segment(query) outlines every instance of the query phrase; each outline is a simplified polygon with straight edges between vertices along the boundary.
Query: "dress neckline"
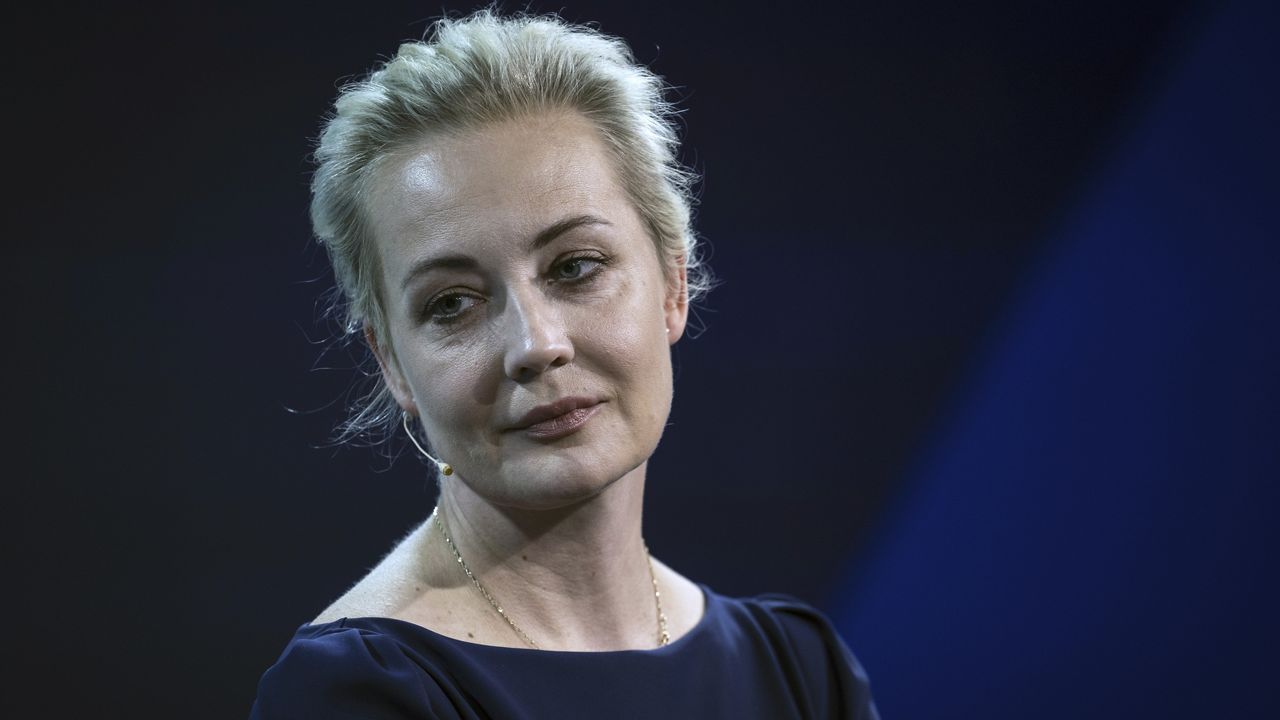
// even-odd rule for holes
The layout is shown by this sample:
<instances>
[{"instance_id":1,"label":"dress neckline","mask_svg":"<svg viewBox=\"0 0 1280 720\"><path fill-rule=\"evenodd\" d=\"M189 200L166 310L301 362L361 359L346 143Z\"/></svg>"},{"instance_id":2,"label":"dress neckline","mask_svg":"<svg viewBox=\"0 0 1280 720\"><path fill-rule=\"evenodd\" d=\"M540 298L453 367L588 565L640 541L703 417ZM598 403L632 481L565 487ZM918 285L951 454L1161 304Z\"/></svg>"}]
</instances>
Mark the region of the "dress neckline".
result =
<instances>
[{"instance_id":1,"label":"dress neckline","mask_svg":"<svg viewBox=\"0 0 1280 720\"><path fill-rule=\"evenodd\" d=\"M511 655L522 654L581 656L661 655L674 654L690 644L695 638L708 632L713 612L718 612L719 598L703 583L695 583L701 592L703 599L703 611L696 624L683 635L664 646L654 648L595 651L557 650L484 644L448 636L416 623L384 616L345 617L325 623L303 625L299 631L320 634L332 629L350 628L370 630L399 637L423 638L435 644L450 644L469 651Z\"/></svg>"}]
</instances>

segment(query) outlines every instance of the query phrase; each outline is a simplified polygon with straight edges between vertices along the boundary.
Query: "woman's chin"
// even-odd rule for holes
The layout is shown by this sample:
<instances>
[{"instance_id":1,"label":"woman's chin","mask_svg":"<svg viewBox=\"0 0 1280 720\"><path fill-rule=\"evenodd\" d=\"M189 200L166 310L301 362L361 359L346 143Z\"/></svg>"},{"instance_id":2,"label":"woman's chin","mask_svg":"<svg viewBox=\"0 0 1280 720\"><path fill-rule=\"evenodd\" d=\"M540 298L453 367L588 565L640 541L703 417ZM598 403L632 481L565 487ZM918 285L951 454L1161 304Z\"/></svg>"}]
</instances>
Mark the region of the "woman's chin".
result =
<instances>
[{"instance_id":1,"label":"woman's chin","mask_svg":"<svg viewBox=\"0 0 1280 720\"><path fill-rule=\"evenodd\" d=\"M628 473L631 468L601 467L575 461L568 457L561 456L552 458L542 458L534 462L520 462L509 464L498 474L499 482L482 487L471 486L473 490L497 505L530 510L552 510L574 506L594 499Z\"/></svg>"},{"instance_id":2,"label":"woman's chin","mask_svg":"<svg viewBox=\"0 0 1280 720\"><path fill-rule=\"evenodd\" d=\"M546 486L520 488L518 492L511 493L502 504L512 508L531 511L550 511L568 509L587 503L600 495L605 487L598 486L576 485L565 483L556 483Z\"/></svg>"}]
</instances>

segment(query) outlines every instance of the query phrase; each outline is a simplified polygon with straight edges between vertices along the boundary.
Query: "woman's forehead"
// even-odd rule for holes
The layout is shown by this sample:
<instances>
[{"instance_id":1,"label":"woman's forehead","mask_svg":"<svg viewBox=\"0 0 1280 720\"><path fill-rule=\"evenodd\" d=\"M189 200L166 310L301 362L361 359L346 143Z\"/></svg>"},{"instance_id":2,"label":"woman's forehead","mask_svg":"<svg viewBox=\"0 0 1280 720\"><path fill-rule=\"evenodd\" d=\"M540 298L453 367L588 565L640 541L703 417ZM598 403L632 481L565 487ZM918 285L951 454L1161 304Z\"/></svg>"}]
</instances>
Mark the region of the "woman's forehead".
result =
<instances>
[{"instance_id":1,"label":"woman's forehead","mask_svg":"<svg viewBox=\"0 0 1280 720\"><path fill-rule=\"evenodd\" d=\"M578 115L563 114L502 123L423 141L390 158L373 180L370 204L375 233L384 252L429 241L435 243L488 238L522 239L569 215L592 214L614 222L631 210L598 132Z\"/></svg>"}]
</instances>

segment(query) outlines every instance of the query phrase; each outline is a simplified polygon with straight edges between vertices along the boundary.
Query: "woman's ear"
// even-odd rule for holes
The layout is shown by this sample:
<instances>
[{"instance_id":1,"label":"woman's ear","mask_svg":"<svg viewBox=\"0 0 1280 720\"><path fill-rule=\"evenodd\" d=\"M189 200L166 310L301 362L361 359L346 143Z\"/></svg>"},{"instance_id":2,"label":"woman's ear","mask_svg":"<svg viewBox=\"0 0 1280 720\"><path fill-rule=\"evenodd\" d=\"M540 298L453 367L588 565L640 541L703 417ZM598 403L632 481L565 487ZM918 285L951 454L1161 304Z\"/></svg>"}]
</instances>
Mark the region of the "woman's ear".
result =
<instances>
[{"instance_id":1,"label":"woman's ear","mask_svg":"<svg viewBox=\"0 0 1280 720\"><path fill-rule=\"evenodd\" d=\"M416 414L416 410L413 400L413 394L406 379L395 358L394 353L389 346L381 342L371 324L366 323L364 327L365 339L378 362L385 384L395 399L397 403L403 410L412 414Z\"/></svg>"},{"instance_id":2,"label":"woman's ear","mask_svg":"<svg viewBox=\"0 0 1280 720\"><path fill-rule=\"evenodd\" d=\"M664 308L668 343L673 344L681 338L686 327L688 311L688 300L687 273L685 263L685 257L682 253L677 260L676 271L667 283L667 292Z\"/></svg>"}]
</instances>

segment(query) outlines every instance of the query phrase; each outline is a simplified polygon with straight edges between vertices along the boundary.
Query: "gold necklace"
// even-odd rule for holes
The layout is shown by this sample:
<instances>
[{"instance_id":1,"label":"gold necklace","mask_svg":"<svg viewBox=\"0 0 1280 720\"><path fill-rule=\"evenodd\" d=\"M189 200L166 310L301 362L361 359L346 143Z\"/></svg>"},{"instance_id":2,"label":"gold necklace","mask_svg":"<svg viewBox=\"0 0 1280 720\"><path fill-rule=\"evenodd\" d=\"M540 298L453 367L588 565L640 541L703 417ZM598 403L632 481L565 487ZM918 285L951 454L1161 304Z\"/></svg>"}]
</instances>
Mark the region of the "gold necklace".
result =
<instances>
[{"instance_id":1,"label":"gold necklace","mask_svg":"<svg viewBox=\"0 0 1280 720\"><path fill-rule=\"evenodd\" d=\"M537 649L538 645L524 632L504 610L465 563L458 549L450 537L444 522L443 516L436 507L433 511L431 518L439 529L441 535L465 573L486 600L519 636L530 646ZM666 646L670 641L666 617L663 610L660 593L650 554L646 545L642 540L654 593L658 624L658 646Z\"/></svg>"}]
</instances>

